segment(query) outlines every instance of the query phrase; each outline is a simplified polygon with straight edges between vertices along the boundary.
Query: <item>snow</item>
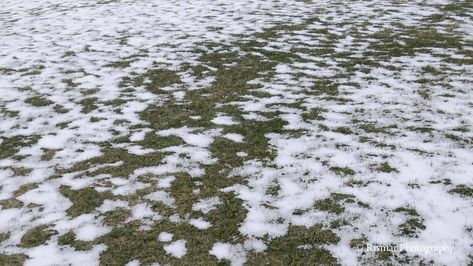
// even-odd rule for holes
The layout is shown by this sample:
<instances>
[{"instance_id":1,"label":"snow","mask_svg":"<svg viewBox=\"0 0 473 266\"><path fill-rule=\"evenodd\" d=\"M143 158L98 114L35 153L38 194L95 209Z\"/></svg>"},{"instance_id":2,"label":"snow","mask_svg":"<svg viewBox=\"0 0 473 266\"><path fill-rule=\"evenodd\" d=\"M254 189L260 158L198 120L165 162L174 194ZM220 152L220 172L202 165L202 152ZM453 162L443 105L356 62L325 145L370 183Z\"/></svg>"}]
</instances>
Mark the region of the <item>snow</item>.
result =
<instances>
[{"instance_id":1,"label":"snow","mask_svg":"<svg viewBox=\"0 0 473 266\"><path fill-rule=\"evenodd\" d=\"M99 265L98 260L100 253L106 250L106 245L99 245L93 246L90 251L76 251L72 248L68 247L64 247L60 248L57 244L49 244L36 247L27 252L27 255L31 258L26 261L25 265L29 266L33 266L62 265Z\"/></svg>"},{"instance_id":2,"label":"snow","mask_svg":"<svg viewBox=\"0 0 473 266\"><path fill-rule=\"evenodd\" d=\"M163 247L166 252L167 253L177 258L182 258L187 252L186 243L188 242L184 240L177 240L168 245L166 245Z\"/></svg>"},{"instance_id":3,"label":"snow","mask_svg":"<svg viewBox=\"0 0 473 266\"><path fill-rule=\"evenodd\" d=\"M232 133L227 134L223 135L223 137L238 143L242 143L244 139L244 137L240 134Z\"/></svg>"},{"instance_id":4,"label":"snow","mask_svg":"<svg viewBox=\"0 0 473 266\"><path fill-rule=\"evenodd\" d=\"M111 230L105 227L99 226L101 225L91 224L87 224L83 226L82 226L75 230L77 240L86 241L91 241L111 231Z\"/></svg>"},{"instance_id":5,"label":"snow","mask_svg":"<svg viewBox=\"0 0 473 266\"><path fill-rule=\"evenodd\" d=\"M214 245L209 253L214 256L218 258L220 260L224 259L230 261L232 266L239 266L243 265L246 261L246 257L243 248L240 244L234 245L226 243L216 243Z\"/></svg>"},{"instance_id":6,"label":"snow","mask_svg":"<svg viewBox=\"0 0 473 266\"><path fill-rule=\"evenodd\" d=\"M220 201L219 197L210 197L212 198L202 199L196 203L192 206L192 210L196 211L200 211L205 214L215 209L216 209L216 204L217 206L220 202Z\"/></svg>"},{"instance_id":7,"label":"snow","mask_svg":"<svg viewBox=\"0 0 473 266\"><path fill-rule=\"evenodd\" d=\"M163 178L158 181L158 187L161 188L167 188L171 187L172 183L176 178L173 176L168 176Z\"/></svg>"},{"instance_id":8,"label":"snow","mask_svg":"<svg viewBox=\"0 0 473 266\"><path fill-rule=\"evenodd\" d=\"M213 123L219 125L233 125L238 124L237 122L233 121L232 117L223 115L219 116L218 116L213 119L212 120Z\"/></svg>"},{"instance_id":9,"label":"snow","mask_svg":"<svg viewBox=\"0 0 473 266\"><path fill-rule=\"evenodd\" d=\"M177 129L170 129L164 130L157 132L158 136L169 136L173 135L177 136L181 138L190 145L201 147L207 147L213 142L213 138L219 134L220 130L209 130L205 132L199 133L193 133L194 129L185 126Z\"/></svg>"},{"instance_id":10,"label":"snow","mask_svg":"<svg viewBox=\"0 0 473 266\"><path fill-rule=\"evenodd\" d=\"M125 265L128 266L139 266L140 264L139 260L134 260L129 262Z\"/></svg>"},{"instance_id":11,"label":"snow","mask_svg":"<svg viewBox=\"0 0 473 266\"><path fill-rule=\"evenodd\" d=\"M145 196L146 199L149 199L153 201L157 201L162 203L167 206L172 207L174 206L174 199L171 197L170 197L169 193L168 193L164 191L157 191L155 192L154 192Z\"/></svg>"},{"instance_id":12,"label":"snow","mask_svg":"<svg viewBox=\"0 0 473 266\"><path fill-rule=\"evenodd\" d=\"M472 66L468 63L454 63L460 59L468 60L472 49L473 25L471 17L450 11L442 22L429 24L430 16L441 12L441 6L454 1L351 1L336 3L329 1L261 1L247 0L223 1L195 0L172 1L2 0L0 11L0 233L9 237L0 244L1 253L28 255L25 265L98 265L101 253L111 247L98 242L90 250L82 251L58 244L58 237L72 231L79 241L97 241L114 229L103 224L106 213L122 208L131 213L124 221L140 224L140 229L150 229L162 221L193 226L197 233L218 224L209 219L218 208L225 208L227 194L240 199L246 211L234 244L215 242L209 253L234 265L244 265L249 252L264 252L274 238L286 236L291 226L326 225L339 218L350 220L351 226L330 229L342 239L336 244L323 246L344 265L358 264L359 251L350 248L350 241L363 235L373 244L405 243L421 245L446 244L454 246L454 252L442 256L412 252L427 261L448 265L467 264L473 242L472 199L449 192L458 185L473 186L472 123ZM190 114L191 123L164 127L147 122L140 112L151 106L165 106L170 101L186 110L192 92L203 90L211 94L218 69L200 59L201 51L234 52L240 57L247 55L238 44L256 41L262 46L250 53L262 55L264 51L285 52L299 55L277 63L273 69L248 82L258 88L242 92L225 91L225 96L237 100L209 108L219 109L210 116ZM366 59L371 45L379 41L374 36L386 29L401 33L410 27L433 29L460 37L463 49L436 47L417 49L410 54L387 56L383 59L372 56L374 66L360 62L351 71L345 65L355 58ZM221 137L231 141L240 149L235 154L241 165L226 165L219 178L236 177L243 181L218 189L218 196L207 192L208 166L222 163L211 146ZM282 130L263 135L274 158L257 157L245 148L253 140L244 133L238 134L233 128L245 123L272 122L273 117L285 121ZM141 75L153 68L169 69L176 72L182 82L161 88L166 93L154 94L144 87L152 81L146 78L142 86L122 87L123 80ZM78 194L80 189L92 188L106 198L89 212L72 218L68 211L75 203L61 192L64 185ZM345 203L345 211L338 215L314 208L314 202L330 197L332 193L351 194L370 208ZM398 229L409 217L393 210L405 206L415 209L425 227L415 238L399 235ZM58 232L42 245L29 248L20 246L22 236L29 230L44 224ZM171 256L181 259L187 252L186 240L173 241L173 233L161 232L157 239L167 244L163 249ZM189 188L189 213L182 213L175 193L182 181L192 183ZM296 25L315 15L317 19L291 31L280 28L274 36L262 40L257 34L276 25ZM181 144L156 148L143 140L150 136L159 140L175 135L182 140ZM338 90L336 96L313 91L320 80L333 81ZM187 66L202 66L210 73L201 79L183 68ZM364 122L387 128L388 133L368 132L360 127ZM28 105L27 100L38 96L52 102L43 106ZM346 176L335 173L332 167L349 167L355 174ZM327 48L326 39L333 50L323 56L309 51L314 48ZM379 172L376 167L385 162L397 170L389 173ZM306 119L306 114L320 108L323 119ZM102 160L102 155L124 150L124 155ZM355 133L347 134L334 131L340 127L349 127ZM435 67L441 74L423 73L424 67ZM266 191L277 183L278 192L270 196ZM91 100L95 107L88 111L82 102ZM133 61L122 68L111 65L127 60ZM433 128L430 133L412 130L419 127ZM10 208L3 200L17 200L18 204ZM426 89L431 93L427 100L419 92ZM131 260L127 265L140 265L140 260ZM44 159L47 151L54 151L49 160ZM230 106L241 113L222 110ZM458 136L463 140L455 141L448 134ZM295 210L306 210L300 215L294 215ZM451 184L437 183L448 178ZM57 112L60 105L68 112ZM208 43L218 44L213 48L206 47ZM10 138L21 138L10 144Z\"/></svg>"},{"instance_id":13,"label":"snow","mask_svg":"<svg viewBox=\"0 0 473 266\"><path fill-rule=\"evenodd\" d=\"M172 240L173 236L173 234L171 233L165 232L161 232L158 237L158 240L162 242L170 242Z\"/></svg>"},{"instance_id":14,"label":"snow","mask_svg":"<svg viewBox=\"0 0 473 266\"><path fill-rule=\"evenodd\" d=\"M211 227L211 223L204 221L201 217L197 219L191 219L188 223L194 226L199 229L207 229Z\"/></svg>"},{"instance_id":15,"label":"snow","mask_svg":"<svg viewBox=\"0 0 473 266\"><path fill-rule=\"evenodd\" d=\"M160 219L161 217L160 215L154 212L149 204L145 203L141 203L132 207L132 218L131 216L129 220L140 220L144 218Z\"/></svg>"}]
</instances>

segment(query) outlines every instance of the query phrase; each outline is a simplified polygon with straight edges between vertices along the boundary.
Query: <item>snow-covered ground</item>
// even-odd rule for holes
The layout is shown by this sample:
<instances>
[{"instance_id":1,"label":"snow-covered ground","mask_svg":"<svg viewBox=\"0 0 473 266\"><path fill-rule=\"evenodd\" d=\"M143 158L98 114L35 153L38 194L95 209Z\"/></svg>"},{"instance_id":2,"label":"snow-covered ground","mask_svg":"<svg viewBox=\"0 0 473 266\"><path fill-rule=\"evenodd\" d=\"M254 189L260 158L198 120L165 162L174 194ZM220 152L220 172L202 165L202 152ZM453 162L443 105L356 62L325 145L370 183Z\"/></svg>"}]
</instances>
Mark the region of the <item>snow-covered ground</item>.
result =
<instances>
[{"instance_id":1,"label":"snow-covered ground","mask_svg":"<svg viewBox=\"0 0 473 266\"><path fill-rule=\"evenodd\" d=\"M234 265L285 264L427 264L466 265L473 262L473 6L472 1L336 1L176 0L110 1L4 0L0 2L0 265L84 265L215 264L222 261ZM373 250L372 246L394 250Z\"/></svg>"}]
</instances>

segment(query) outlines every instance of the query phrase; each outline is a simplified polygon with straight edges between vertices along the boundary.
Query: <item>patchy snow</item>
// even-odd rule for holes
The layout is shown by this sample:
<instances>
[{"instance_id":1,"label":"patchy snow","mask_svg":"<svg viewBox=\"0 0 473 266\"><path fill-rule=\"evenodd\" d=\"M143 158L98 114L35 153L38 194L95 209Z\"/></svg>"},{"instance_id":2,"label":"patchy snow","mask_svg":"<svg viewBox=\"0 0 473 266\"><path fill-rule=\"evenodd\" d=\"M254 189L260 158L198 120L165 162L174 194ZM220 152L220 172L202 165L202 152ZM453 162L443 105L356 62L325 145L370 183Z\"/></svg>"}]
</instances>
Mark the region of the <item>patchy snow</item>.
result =
<instances>
[{"instance_id":1,"label":"patchy snow","mask_svg":"<svg viewBox=\"0 0 473 266\"><path fill-rule=\"evenodd\" d=\"M453 252L440 255L408 251L409 256L419 255L418 259L446 265L467 265L471 259L473 201L466 188L473 188L472 77L473 23L468 1L320 1L190 0L174 1L3 0L0 6L0 241L0 254L26 254L25 265L98 265L101 257L110 247L100 242L101 237L130 223L149 230L168 222L175 226L192 225L196 231L217 227L214 216L231 205L245 210L234 243L222 243L215 239L210 254L233 265L242 265L251 259L247 252L264 253L274 239L286 236L294 226L310 227L321 225L340 237L339 243L320 245L345 266L360 263L362 252L351 247L351 241L363 237L371 244L452 245ZM43 243L30 247L21 246L22 237L30 230L41 226L49 227L56 232ZM89 250L81 251L60 243L59 238L71 231L78 241L99 241ZM185 240L178 240L163 247L169 256L181 258L192 248ZM148 70L169 70L179 82L158 86L170 80ZM117 214L125 216L118 226L106 225L106 218ZM399 230L409 221L419 223L410 236ZM338 213L315 204L327 200L340 208ZM163 242L172 242L173 234L162 231L157 238ZM331 202L333 195L353 197L342 202ZM248 69L256 71L249 82L244 75ZM219 157L218 149L229 149L228 157ZM235 142L221 148L221 137ZM331 226L340 220L347 220L349 225ZM138 265L141 261L129 259L128 265ZM232 82L222 82L222 74ZM301 242L305 249L314 248Z\"/></svg>"}]
</instances>

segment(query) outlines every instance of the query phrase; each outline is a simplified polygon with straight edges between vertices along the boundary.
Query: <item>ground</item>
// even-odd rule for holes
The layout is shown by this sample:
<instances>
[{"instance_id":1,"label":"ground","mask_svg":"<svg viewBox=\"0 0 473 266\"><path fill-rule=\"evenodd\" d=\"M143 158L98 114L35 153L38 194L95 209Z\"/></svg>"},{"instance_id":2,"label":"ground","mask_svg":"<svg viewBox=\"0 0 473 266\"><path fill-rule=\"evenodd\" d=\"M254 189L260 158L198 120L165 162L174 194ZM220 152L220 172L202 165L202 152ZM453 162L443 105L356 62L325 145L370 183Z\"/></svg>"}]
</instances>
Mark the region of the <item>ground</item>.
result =
<instances>
[{"instance_id":1,"label":"ground","mask_svg":"<svg viewBox=\"0 0 473 266\"><path fill-rule=\"evenodd\" d=\"M366 1L148 0L138 1L124 0L4 0L0 2L0 265L311 265L472 265L473 255L473 1L372 0ZM371 246L445 247L449 250L370 250Z\"/></svg>"}]
</instances>

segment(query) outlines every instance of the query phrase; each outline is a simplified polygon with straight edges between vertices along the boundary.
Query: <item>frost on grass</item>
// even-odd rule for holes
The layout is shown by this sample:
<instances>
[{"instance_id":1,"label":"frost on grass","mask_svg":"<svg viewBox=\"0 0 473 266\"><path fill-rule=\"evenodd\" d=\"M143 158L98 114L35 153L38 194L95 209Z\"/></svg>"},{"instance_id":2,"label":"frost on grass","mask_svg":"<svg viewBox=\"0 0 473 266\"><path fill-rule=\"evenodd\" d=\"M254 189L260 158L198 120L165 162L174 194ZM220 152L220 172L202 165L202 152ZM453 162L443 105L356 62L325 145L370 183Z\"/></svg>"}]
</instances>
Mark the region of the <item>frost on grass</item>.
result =
<instances>
[{"instance_id":1,"label":"frost on grass","mask_svg":"<svg viewBox=\"0 0 473 266\"><path fill-rule=\"evenodd\" d=\"M222 261L234 265L251 264L429 264L466 265L472 261L473 165L472 100L473 70L473 26L470 1L236 1L47 1L5 1L0 12L0 264L63 265L215 264ZM415 245L452 245L453 252L440 255L417 252L365 252L366 244L389 245L404 243Z\"/></svg>"}]
</instances>

